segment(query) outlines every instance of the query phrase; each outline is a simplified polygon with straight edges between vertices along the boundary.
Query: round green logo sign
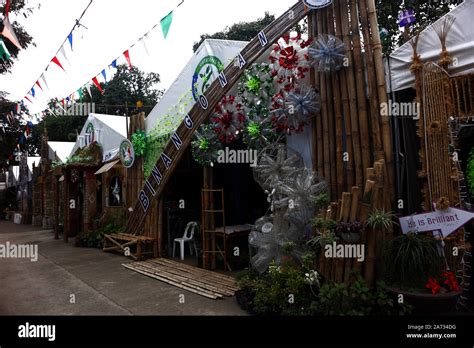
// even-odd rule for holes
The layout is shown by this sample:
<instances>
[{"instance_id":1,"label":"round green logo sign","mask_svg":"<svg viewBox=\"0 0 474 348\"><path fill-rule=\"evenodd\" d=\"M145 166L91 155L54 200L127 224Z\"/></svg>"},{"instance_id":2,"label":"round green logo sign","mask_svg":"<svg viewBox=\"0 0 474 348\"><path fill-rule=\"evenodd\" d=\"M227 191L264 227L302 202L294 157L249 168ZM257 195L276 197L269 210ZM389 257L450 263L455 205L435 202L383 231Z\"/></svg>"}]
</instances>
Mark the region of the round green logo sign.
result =
<instances>
[{"instance_id":1,"label":"round green logo sign","mask_svg":"<svg viewBox=\"0 0 474 348\"><path fill-rule=\"evenodd\" d=\"M120 145L119 154L120 152L120 157L121 161L124 166L124 167L129 168L133 166L135 158L135 155L132 143L128 140L124 140Z\"/></svg>"},{"instance_id":2,"label":"round green logo sign","mask_svg":"<svg viewBox=\"0 0 474 348\"><path fill-rule=\"evenodd\" d=\"M210 85L212 81L212 77L214 73L220 74L224 69L224 65L218 57L209 55L203 58L199 63L196 68L192 81L192 89L194 100L198 102L199 96L203 95L205 91Z\"/></svg>"}]
</instances>

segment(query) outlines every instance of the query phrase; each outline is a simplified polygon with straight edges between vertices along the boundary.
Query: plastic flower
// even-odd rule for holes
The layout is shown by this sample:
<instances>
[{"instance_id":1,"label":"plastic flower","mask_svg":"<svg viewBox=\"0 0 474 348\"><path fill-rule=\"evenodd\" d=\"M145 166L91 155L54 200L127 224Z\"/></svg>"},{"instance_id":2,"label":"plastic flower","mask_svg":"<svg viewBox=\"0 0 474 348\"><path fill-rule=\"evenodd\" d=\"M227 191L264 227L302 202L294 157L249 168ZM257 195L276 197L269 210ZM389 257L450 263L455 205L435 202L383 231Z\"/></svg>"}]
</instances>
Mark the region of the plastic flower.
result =
<instances>
[{"instance_id":1,"label":"plastic flower","mask_svg":"<svg viewBox=\"0 0 474 348\"><path fill-rule=\"evenodd\" d=\"M308 50L308 53L312 64L319 72L331 72L340 70L346 57L345 52L345 45L341 40L331 35L319 35L317 38Z\"/></svg>"},{"instance_id":2,"label":"plastic flower","mask_svg":"<svg viewBox=\"0 0 474 348\"><path fill-rule=\"evenodd\" d=\"M191 143L192 151L193 156L196 161L202 165L212 165L217 159L219 150L222 149L222 144L217 137L217 135L209 124L205 124L200 126L199 130L195 132L195 136Z\"/></svg>"},{"instance_id":3,"label":"plastic flower","mask_svg":"<svg viewBox=\"0 0 474 348\"><path fill-rule=\"evenodd\" d=\"M452 291L459 291L459 285L456 278L454 273L452 272L443 272L442 275L445 279L443 283L446 285L448 285L449 290Z\"/></svg>"},{"instance_id":4,"label":"plastic flower","mask_svg":"<svg viewBox=\"0 0 474 348\"><path fill-rule=\"evenodd\" d=\"M309 65L308 47L311 43L311 40L303 40L300 33L292 37L288 34L278 40L271 53L269 58L272 64L272 75L276 77L276 81L284 91L290 91L296 87L299 79L303 79L309 71Z\"/></svg>"},{"instance_id":5,"label":"plastic flower","mask_svg":"<svg viewBox=\"0 0 474 348\"><path fill-rule=\"evenodd\" d=\"M312 269L309 273L305 273L305 279L308 284L313 285L317 285L317 287L320 287L320 281L319 283L320 277L320 276L317 271L313 270Z\"/></svg>"},{"instance_id":6,"label":"plastic flower","mask_svg":"<svg viewBox=\"0 0 474 348\"><path fill-rule=\"evenodd\" d=\"M238 139L240 132L243 128L246 119L241 102L237 101L235 96L225 96L218 104L215 109L212 118L212 126L218 137L221 142L227 144L232 142Z\"/></svg>"}]
</instances>

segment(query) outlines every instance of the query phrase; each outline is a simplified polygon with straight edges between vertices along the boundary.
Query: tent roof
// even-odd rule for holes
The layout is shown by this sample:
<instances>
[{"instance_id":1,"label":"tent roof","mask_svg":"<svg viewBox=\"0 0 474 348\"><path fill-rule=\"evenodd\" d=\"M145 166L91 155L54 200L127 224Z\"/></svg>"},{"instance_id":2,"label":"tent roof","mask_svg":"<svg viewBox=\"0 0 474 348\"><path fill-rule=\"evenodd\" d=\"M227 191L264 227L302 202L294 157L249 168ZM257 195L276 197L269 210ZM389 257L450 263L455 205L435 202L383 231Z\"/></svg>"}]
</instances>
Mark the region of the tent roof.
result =
<instances>
[{"instance_id":1,"label":"tent roof","mask_svg":"<svg viewBox=\"0 0 474 348\"><path fill-rule=\"evenodd\" d=\"M81 147L81 137L83 140L88 126L91 122L95 131L94 138L102 148L102 152L103 156L102 161L105 162L113 158L118 154L120 145L123 140L127 139L127 132L126 117L113 115L95 114L91 113L85 123L78 138L71 151L69 156L71 156Z\"/></svg>"},{"instance_id":2,"label":"tent roof","mask_svg":"<svg viewBox=\"0 0 474 348\"><path fill-rule=\"evenodd\" d=\"M465 0L464 2L445 15L420 33L418 48L418 52L421 56L423 62L431 61L438 62L441 49L441 44L435 29L441 26L446 16L450 15L455 17L455 21L447 38L447 49L451 56L456 59L455 64L449 68L450 75L459 75L474 72L474 57L473 53L474 41L474 26L472 23L472 18L474 11L474 0ZM412 63L413 49L408 41L390 55L390 68L386 69L388 89L392 86L393 91L405 89L414 86L414 75L410 72L410 67Z\"/></svg>"},{"instance_id":3,"label":"tent roof","mask_svg":"<svg viewBox=\"0 0 474 348\"><path fill-rule=\"evenodd\" d=\"M75 144L74 142L62 142L48 141L48 156L50 160L55 160L57 159L61 161L61 162L65 162L68 156L70 155L73 148Z\"/></svg>"},{"instance_id":4,"label":"tent roof","mask_svg":"<svg viewBox=\"0 0 474 348\"><path fill-rule=\"evenodd\" d=\"M214 56L218 58L225 68L247 44L247 42L241 41L210 39L206 39L199 47L195 53L157 104L146 118L146 130L149 135L155 129L154 135L158 136L172 133L179 125L195 103L192 91L193 79L196 73L203 73L204 71L196 71L199 65L206 56ZM209 81L210 82L217 78L218 74L217 69L212 69L212 74Z\"/></svg>"}]
</instances>

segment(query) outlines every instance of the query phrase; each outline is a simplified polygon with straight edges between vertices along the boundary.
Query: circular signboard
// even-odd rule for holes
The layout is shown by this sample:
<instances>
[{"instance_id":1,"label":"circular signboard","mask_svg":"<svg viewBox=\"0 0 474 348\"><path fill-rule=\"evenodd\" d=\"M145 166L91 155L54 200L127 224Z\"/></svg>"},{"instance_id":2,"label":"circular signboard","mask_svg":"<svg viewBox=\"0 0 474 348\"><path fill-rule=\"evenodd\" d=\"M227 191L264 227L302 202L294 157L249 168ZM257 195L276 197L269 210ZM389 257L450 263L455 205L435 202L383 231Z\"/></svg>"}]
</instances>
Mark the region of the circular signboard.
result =
<instances>
[{"instance_id":1,"label":"circular signboard","mask_svg":"<svg viewBox=\"0 0 474 348\"><path fill-rule=\"evenodd\" d=\"M215 56L210 55L205 57L201 60L197 66L193 75L192 82L192 91L195 101L198 101L199 98L211 84L213 75L221 73L224 69L224 66L222 62L219 58Z\"/></svg>"},{"instance_id":2,"label":"circular signboard","mask_svg":"<svg viewBox=\"0 0 474 348\"><path fill-rule=\"evenodd\" d=\"M331 4L332 2L332 0L303 0L303 3L311 9L320 9L325 7Z\"/></svg>"},{"instance_id":3,"label":"circular signboard","mask_svg":"<svg viewBox=\"0 0 474 348\"><path fill-rule=\"evenodd\" d=\"M119 150L121 162L124 166L124 167L129 168L133 166L135 159L135 155L132 143L128 140L123 140L120 146Z\"/></svg>"}]
</instances>

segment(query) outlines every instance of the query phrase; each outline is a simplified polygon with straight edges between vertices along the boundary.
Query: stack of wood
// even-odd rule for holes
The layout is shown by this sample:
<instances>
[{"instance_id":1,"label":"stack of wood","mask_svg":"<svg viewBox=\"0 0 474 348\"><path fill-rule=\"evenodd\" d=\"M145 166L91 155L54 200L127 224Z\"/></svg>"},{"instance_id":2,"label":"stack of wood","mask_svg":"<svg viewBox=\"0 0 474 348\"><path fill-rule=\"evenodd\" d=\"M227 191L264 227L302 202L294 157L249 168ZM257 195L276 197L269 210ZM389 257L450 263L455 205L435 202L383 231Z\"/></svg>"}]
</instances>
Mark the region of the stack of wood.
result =
<instances>
[{"instance_id":1,"label":"stack of wood","mask_svg":"<svg viewBox=\"0 0 474 348\"><path fill-rule=\"evenodd\" d=\"M309 31L314 38L320 35L332 35L342 40L346 48L346 63L340 71L328 73L312 72L313 85L321 92L321 113L315 116L313 123L313 145L315 156L314 170L321 173L328 182L331 190L331 197L338 197L353 186L362 187L367 177L363 169L369 167L375 160L385 160L387 179L385 208L389 211L394 192L394 178L390 117L381 115L381 106L388 101L382 57L382 51L374 0L334 0L332 4L320 10L313 12L309 19Z\"/></svg>"},{"instance_id":2,"label":"stack of wood","mask_svg":"<svg viewBox=\"0 0 474 348\"><path fill-rule=\"evenodd\" d=\"M384 210L385 190L384 170L385 164L383 160L375 161L374 167L367 168L366 173L367 178L361 200L360 198L360 188L357 186L353 186L350 192L343 192L341 198L336 202L331 203L328 208L321 213L319 218L335 220L337 222L353 222L358 221L364 224L372 211ZM370 286L374 283L376 273L380 272L381 259L382 253L382 247L385 241L391 238L393 231L374 231L365 227L361 234L361 239L356 243L365 245L365 257L363 263L353 258L326 258L323 249L320 255L317 265L319 271L328 281L337 282L350 282L350 276L352 270L360 271Z\"/></svg>"}]
</instances>

